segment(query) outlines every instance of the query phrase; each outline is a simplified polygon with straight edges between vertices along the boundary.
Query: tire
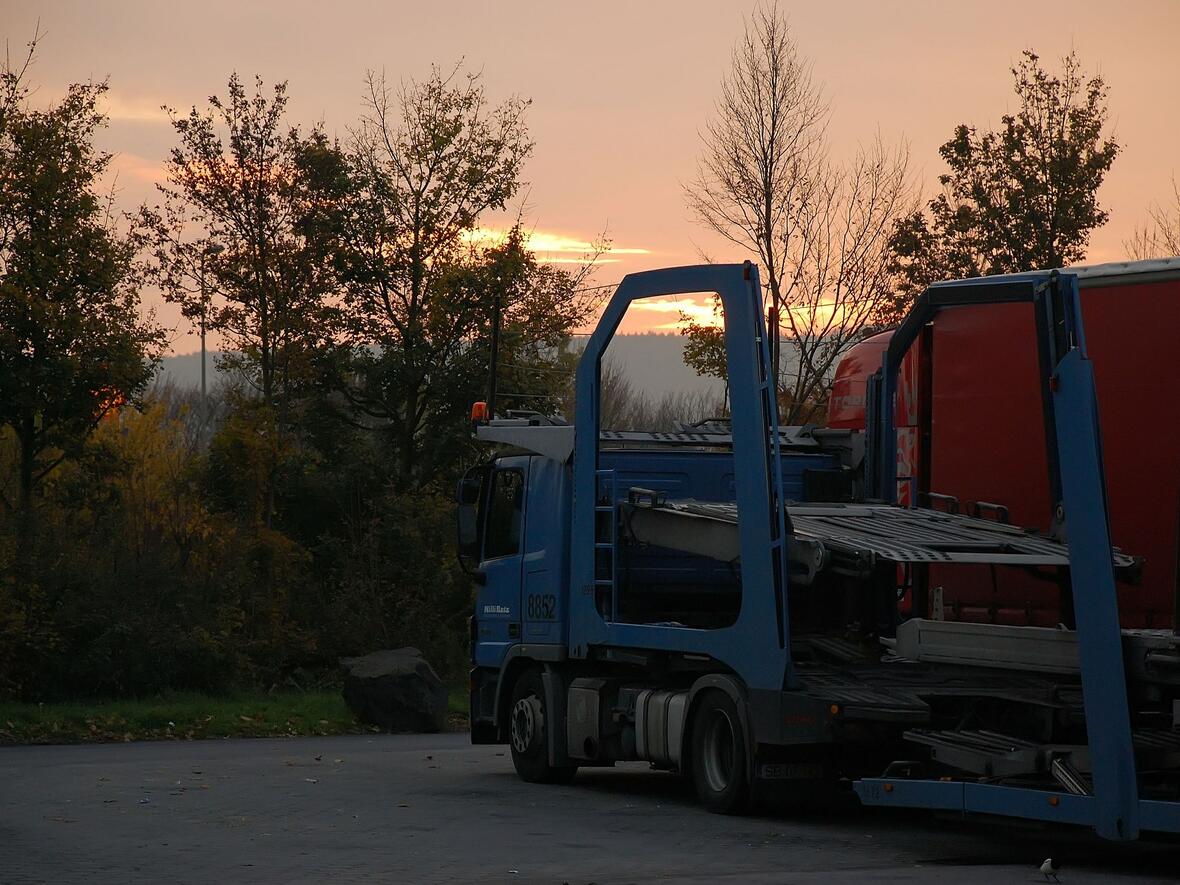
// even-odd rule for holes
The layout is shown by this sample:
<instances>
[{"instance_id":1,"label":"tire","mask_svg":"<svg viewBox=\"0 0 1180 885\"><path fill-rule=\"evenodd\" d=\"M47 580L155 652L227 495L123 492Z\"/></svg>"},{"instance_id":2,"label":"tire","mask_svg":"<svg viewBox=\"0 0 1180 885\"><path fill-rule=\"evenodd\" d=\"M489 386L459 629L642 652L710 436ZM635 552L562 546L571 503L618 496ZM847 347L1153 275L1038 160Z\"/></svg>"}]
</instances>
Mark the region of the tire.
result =
<instances>
[{"instance_id":1,"label":"tire","mask_svg":"<svg viewBox=\"0 0 1180 885\"><path fill-rule=\"evenodd\" d=\"M576 766L554 766L549 764L546 722L550 719L540 674L537 670L527 670L520 675L513 687L512 706L509 712L509 741L514 767L522 780L532 783L570 783L576 772Z\"/></svg>"},{"instance_id":2,"label":"tire","mask_svg":"<svg viewBox=\"0 0 1180 885\"><path fill-rule=\"evenodd\" d=\"M692 719L691 746L691 761L693 781L701 802L710 812L724 814L738 814L745 810L749 802L748 751L738 707L731 697L721 690L708 690L701 695Z\"/></svg>"}]
</instances>

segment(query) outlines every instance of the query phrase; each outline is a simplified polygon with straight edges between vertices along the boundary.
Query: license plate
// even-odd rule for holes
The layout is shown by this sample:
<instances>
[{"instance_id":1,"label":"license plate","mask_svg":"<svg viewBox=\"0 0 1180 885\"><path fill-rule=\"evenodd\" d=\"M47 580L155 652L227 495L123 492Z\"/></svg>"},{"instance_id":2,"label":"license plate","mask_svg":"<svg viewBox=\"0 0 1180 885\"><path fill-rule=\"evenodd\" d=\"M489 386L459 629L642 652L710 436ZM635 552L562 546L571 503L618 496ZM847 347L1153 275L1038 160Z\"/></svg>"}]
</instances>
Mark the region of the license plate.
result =
<instances>
[{"instance_id":1,"label":"license plate","mask_svg":"<svg viewBox=\"0 0 1180 885\"><path fill-rule=\"evenodd\" d=\"M805 779L822 779L824 775L824 765L820 762L796 762L792 763L764 763L760 766L759 777L764 780Z\"/></svg>"}]
</instances>

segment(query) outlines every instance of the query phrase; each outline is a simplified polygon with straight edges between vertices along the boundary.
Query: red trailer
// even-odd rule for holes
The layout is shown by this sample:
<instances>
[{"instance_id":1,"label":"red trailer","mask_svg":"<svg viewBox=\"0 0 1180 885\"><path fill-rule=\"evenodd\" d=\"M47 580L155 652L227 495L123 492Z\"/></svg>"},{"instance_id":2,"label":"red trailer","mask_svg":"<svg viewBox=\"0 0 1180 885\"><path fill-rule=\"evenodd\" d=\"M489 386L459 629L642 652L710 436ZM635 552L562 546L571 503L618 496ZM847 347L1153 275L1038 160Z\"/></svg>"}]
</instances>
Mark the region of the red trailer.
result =
<instances>
[{"instance_id":1,"label":"red trailer","mask_svg":"<svg viewBox=\"0 0 1180 885\"><path fill-rule=\"evenodd\" d=\"M1045 531L1052 522L1045 440L1030 304L994 304L945 310L914 345L903 364L898 401L898 501L948 504L950 495L962 508L986 516ZM1180 323L1180 258L1070 268L1079 278L1088 349L1096 375L1112 539L1123 551L1144 558L1140 583L1118 587L1123 627L1175 627L1180 587L1180 360L1175 342ZM942 599L942 609L931 616L968 621L1051 626L1068 617L1061 607L1060 588L1054 580L979 566L972 571L930 568L931 600ZM829 406L829 426L864 429L866 380L879 366L891 333L885 332L856 345L839 365Z\"/></svg>"}]
</instances>

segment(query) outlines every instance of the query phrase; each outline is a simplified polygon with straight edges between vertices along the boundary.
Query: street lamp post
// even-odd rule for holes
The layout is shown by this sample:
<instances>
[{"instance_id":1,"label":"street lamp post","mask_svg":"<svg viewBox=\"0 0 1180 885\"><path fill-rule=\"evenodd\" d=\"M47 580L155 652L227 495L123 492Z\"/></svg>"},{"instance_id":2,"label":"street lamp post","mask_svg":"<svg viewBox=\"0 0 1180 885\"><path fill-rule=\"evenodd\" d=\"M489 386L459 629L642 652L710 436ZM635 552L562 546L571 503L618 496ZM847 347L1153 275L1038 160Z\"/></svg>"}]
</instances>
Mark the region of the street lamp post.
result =
<instances>
[{"instance_id":1,"label":"street lamp post","mask_svg":"<svg viewBox=\"0 0 1180 885\"><path fill-rule=\"evenodd\" d=\"M201 371L201 397L202 411L207 413L206 353L206 325L208 301L208 296L205 279L205 260L208 255L217 255L224 251L224 247L216 244L210 244L205 247L200 254L199 275L199 281L201 304L200 331Z\"/></svg>"}]
</instances>

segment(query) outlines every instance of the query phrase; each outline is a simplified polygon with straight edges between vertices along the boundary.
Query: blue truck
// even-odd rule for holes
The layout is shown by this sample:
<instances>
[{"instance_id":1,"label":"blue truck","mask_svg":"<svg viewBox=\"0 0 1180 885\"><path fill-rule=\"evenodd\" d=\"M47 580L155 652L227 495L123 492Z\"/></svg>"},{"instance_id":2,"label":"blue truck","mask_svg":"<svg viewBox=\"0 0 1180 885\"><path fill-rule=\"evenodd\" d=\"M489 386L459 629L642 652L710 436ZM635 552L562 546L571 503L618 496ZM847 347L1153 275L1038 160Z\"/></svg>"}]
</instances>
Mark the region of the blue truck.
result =
<instances>
[{"instance_id":1,"label":"blue truck","mask_svg":"<svg viewBox=\"0 0 1180 885\"><path fill-rule=\"evenodd\" d=\"M866 805L919 807L1089 825L1106 839L1135 840L1141 831L1180 832L1180 638L1171 631L1119 630L1115 574L1133 574L1138 561L1110 545L1092 369L1086 355L1076 277L1054 272L939 283L926 291L895 335L871 384L865 432L779 426L757 268L749 263L666 269L628 275L614 293L578 364L574 423L530 413L476 414L475 432L496 454L465 474L457 489L460 557L478 585L471 637L470 723L473 743L508 743L517 773L529 783L568 783L579 768L635 760L690 776L706 809L736 814L765 787L807 793L819 784L850 787ZM895 408L898 368L908 346L939 313L967 304L1026 301L1036 308L1055 530L1045 537L1005 523L981 507L971 517L944 507L897 507ZM724 306L730 421L661 432L620 431L600 426L601 357L630 304L639 298L715 292ZM962 623L929 618L923 570L935 563L1016 567L1061 584L1077 622L1057 629Z\"/></svg>"}]
</instances>

